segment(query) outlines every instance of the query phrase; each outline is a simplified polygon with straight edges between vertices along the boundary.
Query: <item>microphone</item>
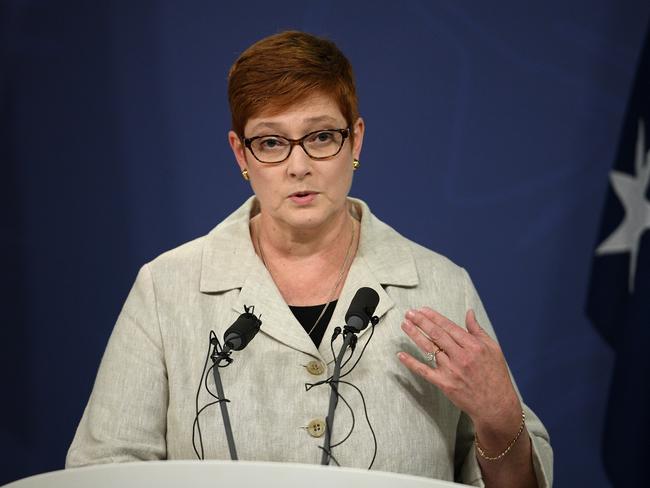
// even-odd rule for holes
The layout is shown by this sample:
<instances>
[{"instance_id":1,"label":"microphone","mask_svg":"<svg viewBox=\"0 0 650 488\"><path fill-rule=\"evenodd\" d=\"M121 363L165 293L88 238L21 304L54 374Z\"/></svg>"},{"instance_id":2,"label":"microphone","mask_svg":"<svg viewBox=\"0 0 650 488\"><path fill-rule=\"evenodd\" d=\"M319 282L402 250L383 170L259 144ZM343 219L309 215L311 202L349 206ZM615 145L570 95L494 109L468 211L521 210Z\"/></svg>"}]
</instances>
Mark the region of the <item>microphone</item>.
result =
<instances>
[{"instance_id":1,"label":"microphone","mask_svg":"<svg viewBox=\"0 0 650 488\"><path fill-rule=\"evenodd\" d=\"M244 305L244 311L226 331L224 335L224 345L221 351L218 351L218 340L214 337L215 345L215 350L212 357L214 365L212 369L225 431L231 458L233 461L238 459L227 407L227 402L219 371L221 361L225 361L225 366L229 365L232 360L230 356L232 350L239 351L245 348L248 344L255 336L259 330L262 322L258 317L254 315L254 306L248 306Z\"/></svg>"},{"instance_id":2,"label":"microphone","mask_svg":"<svg viewBox=\"0 0 650 488\"><path fill-rule=\"evenodd\" d=\"M367 287L363 287L358 290L353 298L351 303L345 316L346 327L347 326L357 333L366 328L379 302L379 295L374 289Z\"/></svg>"},{"instance_id":3,"label":"microphone","mask_svg":"<svg viewBox=\"0 0 650 488\"><path fill-rule=\"evenodd\" d=\"M356 334L365 329L370 321L376 322L376 317L373 318L373 314L379 302L379 295L373 288L363 287L358 290L353 298L347 311L345 317L346 324L343 333L343 344L335 361L334 368L330 383L331 388L326 425L325 436L322 456L321 461L321 465L328 465L331 457L331 443L335 412L338 401L338 386L342 362L344 354L351 344L356 344Z\"/></svg>"},{"instance_id":4,"label":"microphone","mask_svg":"<svg viewBox=\"0 0 650 488\"><path fill-rule=\"evenodd\" d=\"M226 331L224 335L224 350L232 350L239 351L245 348L248 344L255 336L259 330L262 323L261 320L252 313L252 307L245 308L245 313L241 314L231 326Z\"/></svg>"}]
</instances>

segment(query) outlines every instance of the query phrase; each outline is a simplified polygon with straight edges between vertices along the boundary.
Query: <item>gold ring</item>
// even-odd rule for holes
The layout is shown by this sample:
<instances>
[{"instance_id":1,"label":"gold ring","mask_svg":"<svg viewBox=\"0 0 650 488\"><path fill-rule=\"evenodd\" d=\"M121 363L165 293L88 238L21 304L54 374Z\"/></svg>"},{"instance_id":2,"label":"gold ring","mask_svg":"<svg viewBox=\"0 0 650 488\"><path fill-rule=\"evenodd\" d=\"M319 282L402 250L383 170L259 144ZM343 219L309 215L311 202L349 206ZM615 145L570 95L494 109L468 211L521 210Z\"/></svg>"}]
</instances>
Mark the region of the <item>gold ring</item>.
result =
<instances>
[{"instance_id":1,"label":"gold ring","mask_svg":"<svg viewBox=\"0 0 650 488\"><path fill-rule=\"evenodd\" d=\"M436 345L437 349L436 350L431 352L426 352L425 357L428 362L432 362L436 359L436 355L441 352L444 352L443 349Z\"/></svg>"}]
</instances>

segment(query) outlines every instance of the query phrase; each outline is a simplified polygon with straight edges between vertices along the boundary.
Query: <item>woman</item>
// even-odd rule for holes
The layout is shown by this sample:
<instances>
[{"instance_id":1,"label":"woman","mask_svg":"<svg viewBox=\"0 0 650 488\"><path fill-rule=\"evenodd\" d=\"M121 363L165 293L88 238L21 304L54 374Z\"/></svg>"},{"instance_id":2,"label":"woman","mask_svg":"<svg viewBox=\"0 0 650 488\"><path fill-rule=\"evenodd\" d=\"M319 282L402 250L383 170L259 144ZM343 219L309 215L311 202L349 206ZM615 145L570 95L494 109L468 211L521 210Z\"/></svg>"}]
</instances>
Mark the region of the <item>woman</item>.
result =
<instances>
[{"instance_id":1,"label":"woman","mask_svg":"<svg viewBox=\"0 0 650 488\"><path fill-rule=\"evenodd\" d=\"M144 459L179 459L196 457L193 445L196 388L201 382L210 329L220 338L246 306L254 305L263 322L261 331L222 373L239 459L318 463L330 387L324 382L332 373L331 339L335 326L344 324L344 314L356 290L366 285L379 293L376 330L359 333L357 354L366 345L363 356L346 379L359 389L340 383L339 392L350 408L339 406L334 424L332 457L343 466L368 467L376 451L373 468L487 486L550 486L552 470L552 454L547 433L538 419L519 399L486 313L466 272L443 257L408 240L377 219L363 202L348 197L354 171L358 168L365 127L359 115L351 64L333 43L301 32L285 32L259 41L243 53L230 69L228 90L233 123L228 138L243 178L252 185L254 196L206 236L164 254L142 268L111 336L93 392L67 457L67 466ZM229 459L218 407L201 413L203 451L206 458ZM203 388L199 400L200 406L213 400ZM366 402L368 422L362 421Z\"/></svg>"}]
</instances>

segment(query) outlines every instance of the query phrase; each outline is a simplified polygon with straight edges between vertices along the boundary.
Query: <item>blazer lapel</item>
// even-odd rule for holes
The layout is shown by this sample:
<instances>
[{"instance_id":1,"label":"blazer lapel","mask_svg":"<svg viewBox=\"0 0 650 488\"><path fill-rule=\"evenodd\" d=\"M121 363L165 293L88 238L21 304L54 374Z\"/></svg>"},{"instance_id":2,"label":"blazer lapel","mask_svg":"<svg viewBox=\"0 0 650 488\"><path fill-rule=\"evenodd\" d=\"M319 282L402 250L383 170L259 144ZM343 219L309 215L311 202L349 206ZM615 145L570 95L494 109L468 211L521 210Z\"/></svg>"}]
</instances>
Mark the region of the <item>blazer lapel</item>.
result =
<instances>
[{"instance_id":1,"label":"blazer lapel","mask_svg":"<svg viewBox=\"0 0 650 488\"><path fill-rule=\"evenodd\" d=\"M255 305L255 312L263 322L259 331L292 348L317 357L319 353L311 339L297 320L285 302L267 270L259 259L256 260L258 265L254 267L246 278L233 308L240 313L244 310L244 305Z\"/></svg>"},{"instance_id":2,"label":"blazer lapel","mask_svg":"<svg viewBox=\"0 0 650 488\"><path fill-rule=\"evenodd\" d=\"M379 294L379 302L374 314L381 320L384 315L394 306L394 302L374 276L372 274L365 260L362 256L357 256L353 262L331 319L319 348L321 359L327 358L327 362L331 362L332 356L330 345L330 340L337 326L342 328L345 324L345 315L358 289L362 287L368 287L373 289ZM371 329L370 325L361 331L357 336L360 337L367 333Z\"/></svg>"}]
</instances>

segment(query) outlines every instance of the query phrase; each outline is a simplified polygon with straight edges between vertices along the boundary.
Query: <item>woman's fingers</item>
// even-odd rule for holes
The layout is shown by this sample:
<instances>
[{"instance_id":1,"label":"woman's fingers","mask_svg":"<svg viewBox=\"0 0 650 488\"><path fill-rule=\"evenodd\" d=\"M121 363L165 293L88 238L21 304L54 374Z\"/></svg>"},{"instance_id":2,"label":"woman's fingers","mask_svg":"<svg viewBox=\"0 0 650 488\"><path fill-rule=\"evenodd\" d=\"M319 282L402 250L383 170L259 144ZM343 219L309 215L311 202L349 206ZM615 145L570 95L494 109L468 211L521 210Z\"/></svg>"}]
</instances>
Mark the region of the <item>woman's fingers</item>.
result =
<instances>
[{"instance_id":1,"label":"woman's fingers","mask_svg":"<svg viewBox=\"0 0 650 488\"><path fill-rule=\"evenodd\" d=\"M466 323L467 331L473 336L480 339L485 339L490 337L485 331L480 325L476 319L475 313L473 309L469 309L466 314L465 323Z\"/></svg>"},{"instance_id":2,"label":"woman's fingers","mask_svg":"<svg viewBox=\"0 0 650 488\"><path fill-rule=\"evenodd\" d=\"M406 314L406 318L410 320L435 342L440 345L451 358L457 357L463 354L467 349L472 350L480 346L483 337L477 332L473 334L459 326L454 322L438 312L427 307L423 307L417 310L409 310ZM473 330L481 329L477 323L472 311L472 316L474 320L472 327Z\"/></svg>"},{"instance_id":3,"label":"woman's fingers","mask_svg":"<svg viewBox=\"0 0 650 488\"><path fill-rule=\"evenodd\" d=\"M436 345L429 337L425 335L421 329L408 319L404 319L402 324L402 328L406 333L422 352L427 353L435 351L437 349Z\"/></svg>"},{"instance_id":4,"label":"woman's fingers","mask_svg":"<svg viewBox=\"0 0 650 488\"><path fill-rule=\"evenodd\" d=\"M404 330L419 347L422 343L426 346L418 336L424 334L426 340L433 343L445 351L445 353L451 357L458 353L459 347L455 340L445 331L434 323L422 313L416 310L407 311L403 326ZM436 351L435 345L433 349L421 348L424 352Z\"/></svg>"},{"instance_id":5,"label":"woman's fingers","mask_svg":"<svg viewBox=\"0 0 650 488\"><path fill-rule=\"evenodd\" d=\"M465 347L470 344L473 339L469 336L467 332L455 323L440 313L427 307L423 307L418 310L437 326L451 336L460 347Z\"/></svg>"},{"instance_id":6,"label":"woman's fingers","mask_svg":"<svg viewBox=\"0 0 650 488\"><path fill-rule=\"evenodd\" d=\"M444 348L440 343L435 342L423 333L423 331L407 318L402 324L402 328L404 331L424 354L433 354L439 365L441 360L444 364L446 357L445 355L443 359Z\"/></svg>"},{"instance_id":7,"label":"woman's fingers","mask_svg":"<svg viewBox=\"0 0 650 488\"><path fill-rule=\"evenodd\" d=\"M499 412L510 410L518 401L516 392L513 387L502 351L496 342L484 330L477 321L473 310L468 310L465 318L466 330L434 310L425 308L407 312L402 328L425 354L437 350L436 345L444 350L436 355L437 367L433 368L425 362L419 361L405 353L398 353L399 360L410 370L436 386L459 408L467 413L477 425L492 426L499 424Z\"/></svg>"},{"instance_id":8,"label":"woman's fingers","mask_svg":"<svg viewBox=\"0 0 650 488\"><path fill-rule=\"evenodd\" d=\"M400 352L397 354L399 361L412 372L423 378L430 383L439 387L441 386L442 376L440 370L436 368L433 368L415 358L409 354L404 352ZM436 357L440 357L440 352Z\"/></svg>"}]
</instances>

